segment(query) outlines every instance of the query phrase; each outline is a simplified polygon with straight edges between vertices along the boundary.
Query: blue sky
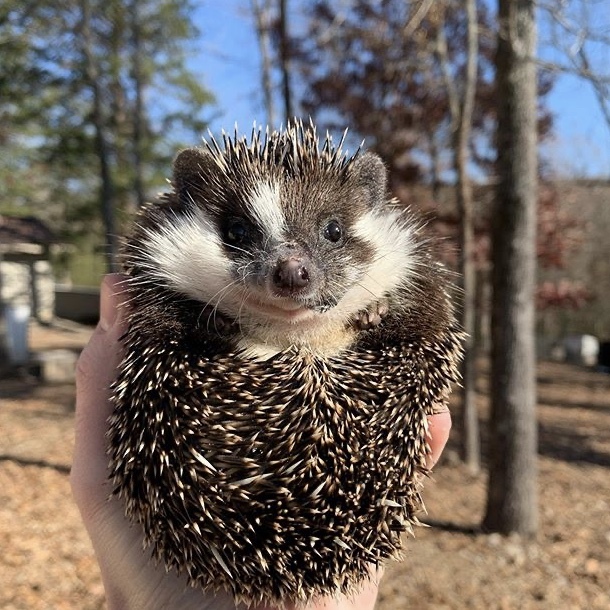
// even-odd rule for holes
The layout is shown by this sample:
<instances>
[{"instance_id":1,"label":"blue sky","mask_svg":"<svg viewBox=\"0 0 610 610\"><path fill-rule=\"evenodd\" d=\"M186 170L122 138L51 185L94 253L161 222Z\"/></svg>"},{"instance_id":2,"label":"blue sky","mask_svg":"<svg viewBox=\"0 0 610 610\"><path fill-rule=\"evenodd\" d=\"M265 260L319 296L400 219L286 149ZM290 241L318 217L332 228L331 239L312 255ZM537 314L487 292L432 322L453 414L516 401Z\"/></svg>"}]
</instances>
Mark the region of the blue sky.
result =
<instances>
[{"instance_id":1,"label":"blue sky","mask_svg":"<svg viewBox=\"0 0 610 610\"><path fill-rule=\"evenodd\" d=\"M229 0L214 2L210 1L199 3L194 18L202 34L199 48L202 56L193 57L193 63L204 81L217 97L219 115L212 120L212 132L217 133L223 128L231 132L236 121L242 133L249 131L254 121L260 124L266 121L260 89L259 54L248 0ZM574 77L560 75L549 98L549 105L555 119L555 136L545 147L544 153L557 173L567 173L580 176L610 177L610 131L603 118L591 86ZM608 21L610 10L601 3L597 10L605 12L599 18ZM553 54L542 48L544 59L553 60ZM539 37L546 38L547 32L542 30ZM607 59L601 56L597 60Z\"/></svg>"}]
</instances>

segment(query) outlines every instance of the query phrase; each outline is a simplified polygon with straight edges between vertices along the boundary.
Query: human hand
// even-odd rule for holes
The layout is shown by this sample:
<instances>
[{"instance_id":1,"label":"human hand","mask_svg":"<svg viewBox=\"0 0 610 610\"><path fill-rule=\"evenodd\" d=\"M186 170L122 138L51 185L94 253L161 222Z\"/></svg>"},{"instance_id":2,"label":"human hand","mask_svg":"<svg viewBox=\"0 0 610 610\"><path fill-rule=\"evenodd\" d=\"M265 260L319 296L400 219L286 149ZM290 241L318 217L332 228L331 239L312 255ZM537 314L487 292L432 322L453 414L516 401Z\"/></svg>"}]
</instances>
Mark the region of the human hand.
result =
<instances>
[{"instance_id":1,"label":"human hand","mask_svg":"<svg viewBox=\"0 0 610 610\"><path fill-rule=\"evenodd\" d=\"M121 357L121 345L119 340L125 329L120 313L120 283L123 277L111 274L104 279L101 290L100 321L89 342L79 358L76 377L77 388L75 428L75 446L70 480L74 497L93 545L100 568L109 610L153 610L163 608L173 610L235 610L233 599L227 595L214 595L189 587L185 578L170 572L150 559L150 553L142 549L143 534L140 528L126 520L121 502L115 497L111 497L105 436L112 407L109 397L109 387L114 379ZM376 599L379 577L372 578L356 596L345 598L321 600L302 610L372 610ZM446 411L431 417L429 442L432 450L427 464L430 469L438 459L446 443L451 425L450 414ZM255 610L278 610L269 606L260 606Z\"/></svg>"}]
</instances>

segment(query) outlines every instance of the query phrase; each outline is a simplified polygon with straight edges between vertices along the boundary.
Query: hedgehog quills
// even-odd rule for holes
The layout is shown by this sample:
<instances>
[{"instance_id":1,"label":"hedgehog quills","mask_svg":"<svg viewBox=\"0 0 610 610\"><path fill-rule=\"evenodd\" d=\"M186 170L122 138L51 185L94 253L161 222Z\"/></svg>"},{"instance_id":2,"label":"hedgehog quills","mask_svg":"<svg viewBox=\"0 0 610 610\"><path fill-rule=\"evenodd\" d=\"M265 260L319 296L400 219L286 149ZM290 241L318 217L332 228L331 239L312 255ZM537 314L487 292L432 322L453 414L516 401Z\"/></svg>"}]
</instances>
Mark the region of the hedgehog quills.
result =
<instances>
[{"instance_id":1,"label":"hedgehog quills","mask_svg":"<svg viewBox=\"0 0 610 610\"><path fill-rule=\"evenodd\" d=\"M266 359L250 357L236 346L248 332L247 321L229 316L229 325L211 319L202 303L162 284L157 277L145 282L138 279L148 273L127 256L128 330L124 338L125 355L112 391L115 409L110 422L109 449L112 482L130 520L143 526L145 541L158 561L187 575L190 583L207 591L228 591L239 602L306 602L322 595L351 594L379 564L400 554L402 533L410 531L421 505L420 482L429 449L426 442L427 417L447 401L451 384L456 381L461 339L447 296L447 285L443 270L423 255L424 265L389 296L389 310L377 327L356 332L351 346L329 356L304 342L285 347ZM274 179L295 178L294 163L304 138L302 126L295 137L286 139L284 155L259 156L256 176L264 175L265 164L272 166ZM340 220L325 221L327 240L320 247L341 249L340 232L349 233L350 226ZM315 251L298 270L300 285L314 276ZM360 179L349 162L334 172L346 181ZM286 292L297 289L276 273L273 280ZM153 226L156 210L143 210L146 226ZM176 209L181 204L173 194L165 204ZM227 160L227 154L215 148L208 153ZM254 145L230 144L249 151ZM331 316L321 309L315 316Z\"/></svg>"}]
</instances>

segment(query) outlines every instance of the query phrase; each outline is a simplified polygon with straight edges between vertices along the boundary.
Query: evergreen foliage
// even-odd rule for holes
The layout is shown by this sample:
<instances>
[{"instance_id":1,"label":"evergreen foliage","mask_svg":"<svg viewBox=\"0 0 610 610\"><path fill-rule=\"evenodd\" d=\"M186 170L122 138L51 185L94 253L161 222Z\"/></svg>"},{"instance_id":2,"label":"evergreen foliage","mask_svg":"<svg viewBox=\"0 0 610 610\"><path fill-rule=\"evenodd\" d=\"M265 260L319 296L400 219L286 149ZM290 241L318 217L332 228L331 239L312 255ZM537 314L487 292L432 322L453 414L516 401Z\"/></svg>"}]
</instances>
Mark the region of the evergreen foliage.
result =
<instances>
[{"instance_id":1,"label":"evergreen foliage","mask_svg":"<svg viewBox=\"0 0 610 610\"><path fill-rule=\"evenodd\" d=\"M8 0L0 11L0 213L34 214L48 223L63 241L101 251L106 247L102 219L113 213L112 233L120 233L124 220L136 210L142 198L150 198L163 188L171 158L178 147L191 142L206 128L206 111L214 100L189 62L199 35L189 16L194 6L187 0L53 0L45 2ZM105 145L106 175L101 170L100 135ZM105 206L106 216L99 212Z\"/></svg>"}]
</instances>

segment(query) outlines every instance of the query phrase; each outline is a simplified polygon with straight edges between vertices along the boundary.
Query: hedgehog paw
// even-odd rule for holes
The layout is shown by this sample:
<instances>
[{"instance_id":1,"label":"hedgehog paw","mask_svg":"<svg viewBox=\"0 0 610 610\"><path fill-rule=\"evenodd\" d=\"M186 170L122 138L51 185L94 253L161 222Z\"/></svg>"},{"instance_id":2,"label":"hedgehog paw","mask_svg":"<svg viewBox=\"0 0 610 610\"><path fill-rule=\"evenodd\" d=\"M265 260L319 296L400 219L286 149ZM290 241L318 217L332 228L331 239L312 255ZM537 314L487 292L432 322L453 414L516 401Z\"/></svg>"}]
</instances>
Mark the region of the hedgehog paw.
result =
<instances>
[{"instance_id":1,"label":"hedgehog paw","mask_svg":"<svg viewBox=\"0 0 610 610\"><path fill-rule=\"evenodd\" d=\"M386 298L372 304L367 308L358 312L355 317L354 322L354 326L359 330L368 330L377 327L381 322L383 318L387 315L389 308L389 304Z\"/></svg>"},{"instance_id":2,"label":"hedgehog paw","mask_svg":"<svg viewBox=\"0 0 610 610\"><path fill-rule=\"evenodd\" d=\"M234 332L236 324L236 322L216 312L212 312L214 313L209 315L207 325L208 330L213 332L220 336L228 335Z\"/></svg>"}]
</instances>

